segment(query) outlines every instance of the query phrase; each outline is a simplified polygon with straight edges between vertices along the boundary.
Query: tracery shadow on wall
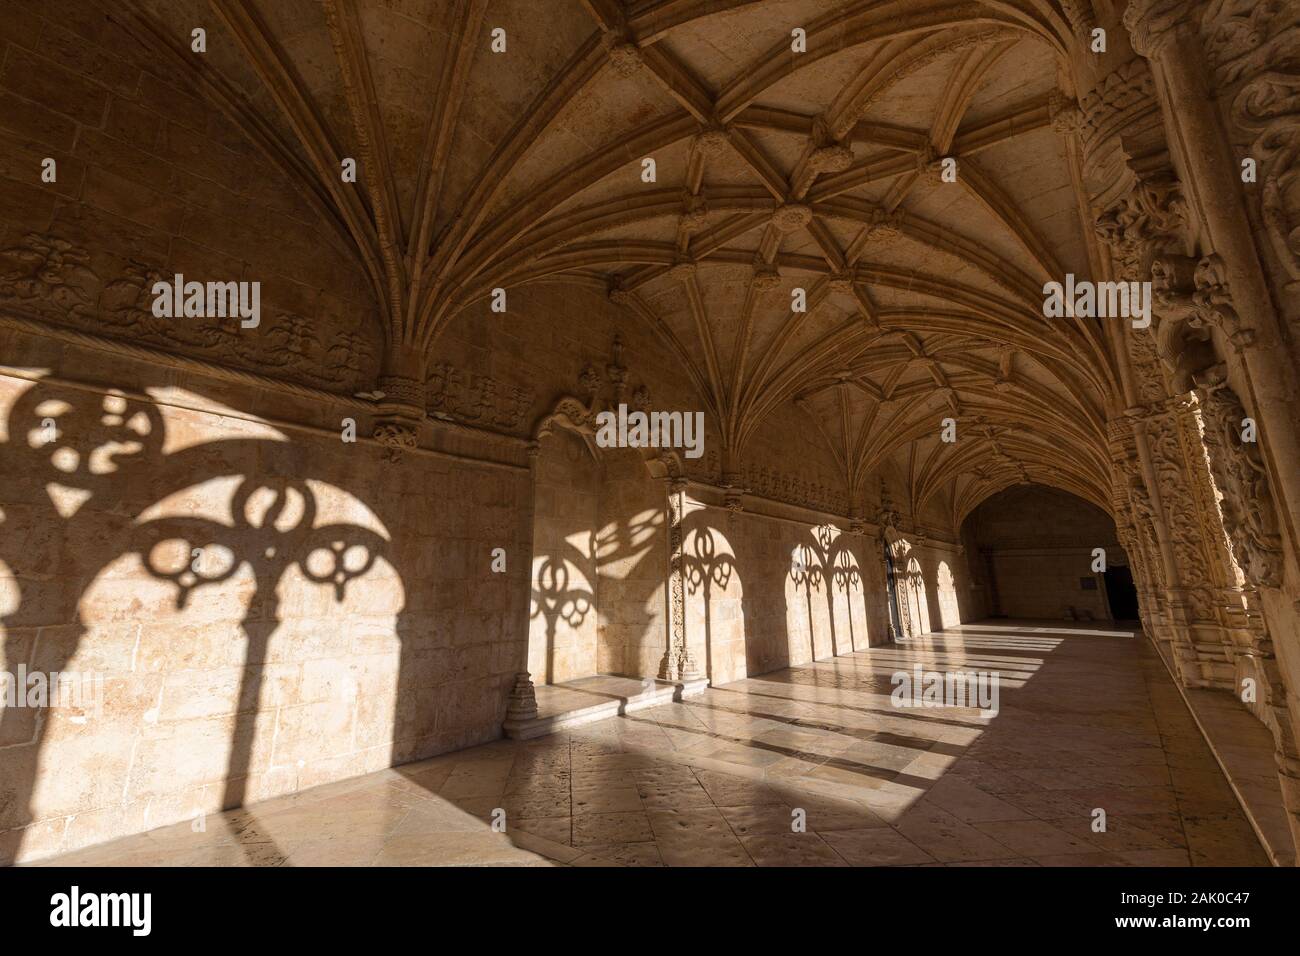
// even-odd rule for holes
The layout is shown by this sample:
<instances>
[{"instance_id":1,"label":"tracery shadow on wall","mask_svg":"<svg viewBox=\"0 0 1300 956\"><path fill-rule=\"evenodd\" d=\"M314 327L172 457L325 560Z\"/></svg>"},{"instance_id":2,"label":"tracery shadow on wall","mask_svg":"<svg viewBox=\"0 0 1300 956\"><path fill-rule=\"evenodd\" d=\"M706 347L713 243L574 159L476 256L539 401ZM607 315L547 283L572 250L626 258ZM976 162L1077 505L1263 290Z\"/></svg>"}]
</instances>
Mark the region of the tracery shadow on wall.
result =
<instances>
[{"instance_id":1,"label":"tracery shadow on wall","mask_svg":"<svg viewBox=\"0 0 1300 956\"><path fill-rule=\"evenodd\" d=\"M864 582L857 558L851 548L852 538L833 525L821 525L808 530L790 554L790 569L787 576L787 620L792 643L801 631L806 633L806 647L809 661L848 653L867 644ZM797 659L795 648L790 646L791 659Z\"/></svg>"},{"instance_id":2,"label":"tracery shadow on wall","mask_svg":"<svg viewBox=\"0 0 1300 956\"><path fill-rule=\"evenodd\" d=\"M719 622L715 621L715 603L739 593L743 602L744 591L734 550L723 529L712 520L708 510L699 507L687 511L682 523L682 573L689 609L702 608L702 613L688 615L688 641L699 643L689 629L697 625L702 627L705 658L705 672L719 682L730 679L734 668L733 661L719 662L716 654L718 642L731 643L726 637L738 637L742 645L746 637L744 612L740 610L729 620L738 632L728 635L715 634Z\"/></svg>"},{"instance_id":3,"label":"tracery shadow on wall","mask_svg":"<svg viewBox=\"0 0 1300 956\"><path fill-rule=\"evenodd\" d=\"M947 580L952 581L952 573L945 562L937 566L934 574L928 577L921 560L922 554L917 545L906 535L891 528L885 533L885 546L892 561L892 589L890 613L899 619L892 623L900 640L916 638L933 632L933 622L938 619L941 631L946 625L940 598L939 582L940 568L948 570ZM959 618L952 623L959 623Z\"/></svg>"},{"instance_id":4,"label":"tracery shadow on wall","mask_svg":"<svg viewBox=\"0 0 1300 956\"><path fill-rule=\"evenodd\" d=\"M143 573L126 581L130 620L146 622L166 609L147 606L150 579L168 586L173 611L183 611L209 588L248 597L240 626L245 644L242 657L220 807L243 804L256 750L268 750L267 740L258 740L265 668L281 619L280 584L292 573L327 589L338 604L354 582L375 573L378 561L392 561L381 500L367 503L378 527L342 522L319 524L321 495L355 494L300 475L301 460L290 443L259 438L216 440L165 453L168 437L158 405L124 396L38 383L22 392L11 409L0 453L0 476L7 494L0 515L0 553L8 594L0 590L5 669L66 673L91 630L82 599L109 568L134 557ZM58 736L71 732L55 710L5 707L0 714L0 863L16 858L37 809L32 802L38 779L87 773L93 768L41 759L56 723ZM166 513L166 500L215 479L235 488L227 501L229 520ZM108 721L134 723L131 734L146 735L150 716L131 713L128 690L115 700L114 682L103 701ZM395 729L406 676L406 640L392 699ZM121 797L127 781L110 769L121 766L105 752L101 771ZM407 635L404 598L395 624L399 640ZM63 778L58 784L87 790L86 783ZM95 732L95 717L90 717L81 732Z\"/></svg>"},{"instance_id":5,"label":"tracery shadow on wall","mask_svg":"<svg viewBox=\"0 0 1300 956\"><path fill-rule=\"evenodd\" d=\"M598 448L588 430L563 420L541 430L535 467L528 670L539 683L559 683L600 673L652 676L666 647L666 632L656 626L655 601L663 596L664 492L636 450Z\"/></svg>"}]
</instances>

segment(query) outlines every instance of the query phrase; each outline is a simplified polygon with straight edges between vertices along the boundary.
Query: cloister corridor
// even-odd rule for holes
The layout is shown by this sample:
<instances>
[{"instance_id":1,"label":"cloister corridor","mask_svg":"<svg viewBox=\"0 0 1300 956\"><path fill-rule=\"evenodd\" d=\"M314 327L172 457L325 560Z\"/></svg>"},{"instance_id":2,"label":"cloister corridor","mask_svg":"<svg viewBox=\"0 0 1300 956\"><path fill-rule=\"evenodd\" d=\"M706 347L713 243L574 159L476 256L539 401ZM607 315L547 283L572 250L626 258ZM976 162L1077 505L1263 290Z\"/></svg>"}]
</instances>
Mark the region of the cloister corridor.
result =
<instances>
[{"instance_id":1,"label":"cloister corridor","mask_svg":"<svg viewBox=\"0 0 1300 956\"><path fill-rule=\"evenodd\" d=\"M1163 664L1139 631L1040 622L984 622L774 672L710 689L698 696L529 741L500 741L309 790L210 818L200 834L187 822L52 859L49 865L312 866L474 865L669 866L766 865L1263 866L1268 862ZM992 719L963 708L904 711L890 707L890 674L915 666L997 670L1002 674L1001 709ZM1090 810L1108 807L1107 832L1092 832ZM494 832L489 824L498 807L508 815L506 833ZM791 832L794 810L806 810L807 832ZM1264 732L1254 743L1266 759L1272 749Z\"/></svg>"},{"instance_id":2,"label":"cloister corridor","mask_svg":"<svg viewBox=\"0 0 1300 956\"><path fill-rule=\"evenodd\" d=\"M468 926L502 919L508 879L534 879L569 904L596 867L891 866L917 908L956 899L993 922L1039 911L1036 883L1085 887L1059 905L1091 921L1133 916L1119 893L1198 891L1221 865L1289 911L1277 887L1300 847L1300 0L0 0L0 877L35 900L21 915L40 930L78 929L73 890L156 892L160 921L258 885L230 932L287 899L337 894L359 918L410 911L400 897L492 880ZM347 888L328 866L590 866L584 873L367 872ZM1171 919L1235 919L1253 912L1165 901ZM856 891L858 874L802 872L836 900ZM678 908L711 873L678 871L664 905ZM1057 866L1053 881L948 866Z\"/></svg>"}]
</instances>

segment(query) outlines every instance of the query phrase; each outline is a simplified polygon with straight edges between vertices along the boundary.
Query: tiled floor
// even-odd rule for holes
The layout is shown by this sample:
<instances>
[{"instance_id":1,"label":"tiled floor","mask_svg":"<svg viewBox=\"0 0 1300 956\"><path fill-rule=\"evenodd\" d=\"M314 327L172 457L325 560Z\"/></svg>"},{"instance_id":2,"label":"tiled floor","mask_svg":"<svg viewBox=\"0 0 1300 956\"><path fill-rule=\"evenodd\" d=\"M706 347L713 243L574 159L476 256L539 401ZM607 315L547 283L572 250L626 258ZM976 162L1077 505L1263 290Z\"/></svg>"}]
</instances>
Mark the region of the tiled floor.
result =
<instances>
[{"instance_id":1,"label":"tiled floor","mask_svg":"<svg viewBox=\"0 0 1300 956\"><path fill-rule=\"evenodd\" d=\"M680 865L1267 865L1267 860L1189 714L1145 637L1122 632L986 623L741 681L690 698L525 742L502 741L282 798L206 820L206 833L181 824L50 860L55 864L308 865L567 864ZM928 668L999 671L1000 713L989 720L966 708L901 710L891 706L891 675L920 662ZM1106 813L1106 832L1091 829L1098 808ZM494 832L489 821L503 810L506 832Z\"/></svg>"}]
</instances>

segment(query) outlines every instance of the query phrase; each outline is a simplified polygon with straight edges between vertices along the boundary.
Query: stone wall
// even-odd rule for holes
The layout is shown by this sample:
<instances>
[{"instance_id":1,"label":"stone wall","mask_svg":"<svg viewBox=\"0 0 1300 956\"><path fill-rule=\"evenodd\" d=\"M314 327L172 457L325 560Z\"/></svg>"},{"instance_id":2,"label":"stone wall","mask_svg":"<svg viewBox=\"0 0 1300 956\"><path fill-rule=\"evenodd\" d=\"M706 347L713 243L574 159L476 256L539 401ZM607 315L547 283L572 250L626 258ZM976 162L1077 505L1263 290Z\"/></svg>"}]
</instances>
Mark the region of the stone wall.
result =
<instances>
[{"instance_id":1,"label":"stone wall","mask_svg":"<svg viewBox=\"0 0 1300 956\"><path fill-rule=\"evenodd\" d=\"M601 471L584 441L575 433L560 429L542 440L534 471L534 512L528 669L538 682L557 683L597 673L598 624L596 610L599 598L595 543L601 508Z\"/></svg>"},{"instance_id":2,"label":"stone wall","mask_svg":"<svg viewBox=\"0 0 1300 956\"><path fill-rule=\"evenodd\" d=\"M1010 489L990 498L972 512L965 524L969 539L978 550L982 576L997 598L992 612L1015 618L1066 619L1071 613L1083 619L1106 620L1111 617L1103 576L1092 571L1095 547L1105 549L1107 565L1127 565L1127 559L1118 542L1113 521L1103 511L1069 494L1040 486Z\"/></svg>"},{"instance_id":3,"label":"stone wall","mask_svg":"<svg viewBox=\"0 0 1300 956\"><path fill-rule=\"evenodd\" d=\"M708 664L714 685L837 654L844 654L888 639L882 563L875 557L871 538L845 534L836 527L777 513L771 504L765 514L752 509L735 514L699 499L711 495L701 490L688 497L683 553L687 577L687 637L697 661Z\"/></svg>"},{"instance_id":4,"label":"stone wall","mask_svg":"<svg viewBox=\"0 0 1300 956\"><path fill-rule=\"evenodd\" d=\"M340 410L280 397L275 409L307 425L275 423L219 399L221 387L133 386L160 377L145 363L119 362L112 377L121 389L38 381L41 367L92 368L95 362L46 340L26 342L4 333L3 352L23 363L0 377L0 617L5 671L58 671L100 681L103 694L43 713L15 706L0 711L0 856L30 859L498 737L512 677L524 661L529 483L527 467L422 451L410 452L394 467L373 442L343 443L339 436ZM509 558L506 573L491 573L492 549L501 547Z\"/></svg>"},{"instance_id":5,"label":"stone wall","mask_svg":"<svg viewBox=\"0 0 1300 956\"><path fill-rule=\"evenodd\" d=\"M612 449L601 454L604 477L597 544L600 642L600 672L645 678L658 676L668 639L668 615L666 589L667 551L666 496L663 483L650 477L644 461L638 451Z\"/></svg>"},{"instance_id":6,"label":"stone wall","mask_svg":"<svg viewBox=\"0 0 1300 956\"><path fill-rule=\"evenodd\" d=\"M43 4L6 3L0 27L0 308L67 327L228 364L348 395L367 387L378 372L381 330L372 293L351 246L330 212L305 197L303 191L214 105L204 99L195 74L151 53L92 3L59 1ZM180 273L190 281L260 281L261 324L249 331L230 319L161 320L152 314L151 283ZM55 160L56 183L40 183L38 174L45 159Z\"/></svg>"}]
</instances>

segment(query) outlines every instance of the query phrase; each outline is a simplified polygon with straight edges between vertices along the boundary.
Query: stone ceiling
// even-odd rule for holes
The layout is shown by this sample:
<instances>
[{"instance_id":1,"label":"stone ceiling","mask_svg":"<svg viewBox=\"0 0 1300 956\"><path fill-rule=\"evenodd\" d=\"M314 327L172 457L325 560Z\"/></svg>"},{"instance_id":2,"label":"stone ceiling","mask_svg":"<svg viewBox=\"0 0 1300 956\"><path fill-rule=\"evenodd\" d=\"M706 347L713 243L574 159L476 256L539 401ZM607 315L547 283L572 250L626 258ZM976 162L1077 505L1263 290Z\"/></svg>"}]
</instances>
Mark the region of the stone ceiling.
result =
<instances>
[{"instance_id":1,"label":"stone ceiling","mask_svg":"<svg viewBox=\"0 0 1300 956\"><path fill-rule=\"evenodd\" d=\"M806 411L857 491L884 466L904 471L917 509L942 490L958 519L995 490L1026 480L1046 482L1106 504L1105 405L1117 391L1111 344L1098 324L1050 322L1041 315L1043 282L1099 272L1097 244L1085 224L1067 58L1077 41L1062 6L1042 0L632 0L131 0L124 13L132 30L165 55L183 55L195 23L236 41L212 43L200 69L203 88L301 187L365 270L391 345L435 354L437 336L462 309L500 287L557 280L597 287L660 334L693 378L732 456L775 407L791 402ZM957 418L963 441L940 442L940 419ZM343 157L357 158L358 183L340 181ZM943 158L956 159L956 182L943 181ZM807 311L791 309L796 287L806 290ZM505 29L505 52L491 51L495 28ZM806 52L791 50L795 28L806 33ZM645 158L655 160L655 182L642 180Z\"/></svg>"}]
</instances>

